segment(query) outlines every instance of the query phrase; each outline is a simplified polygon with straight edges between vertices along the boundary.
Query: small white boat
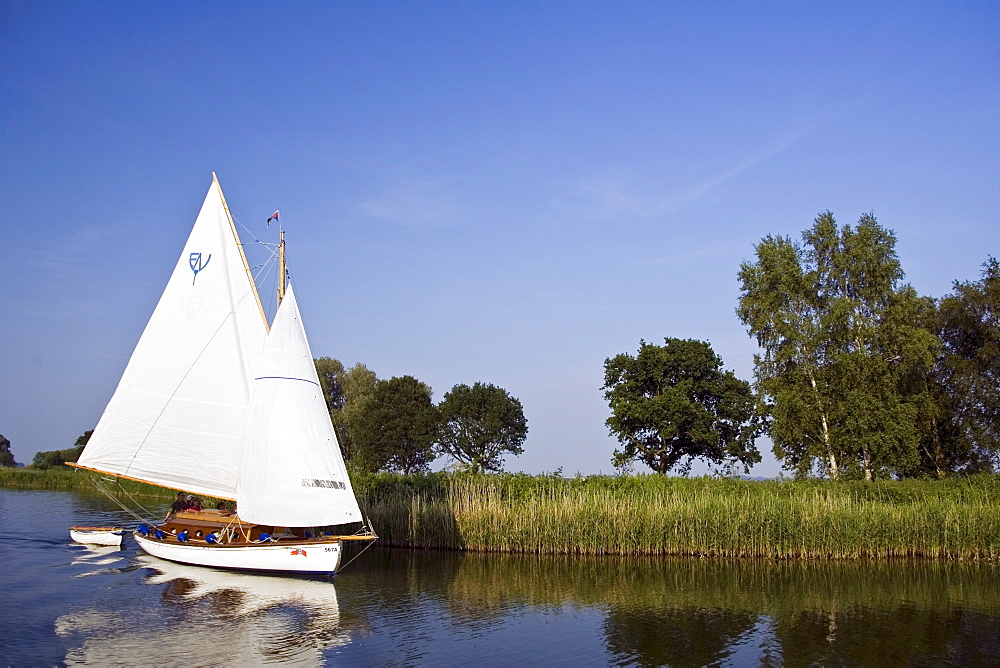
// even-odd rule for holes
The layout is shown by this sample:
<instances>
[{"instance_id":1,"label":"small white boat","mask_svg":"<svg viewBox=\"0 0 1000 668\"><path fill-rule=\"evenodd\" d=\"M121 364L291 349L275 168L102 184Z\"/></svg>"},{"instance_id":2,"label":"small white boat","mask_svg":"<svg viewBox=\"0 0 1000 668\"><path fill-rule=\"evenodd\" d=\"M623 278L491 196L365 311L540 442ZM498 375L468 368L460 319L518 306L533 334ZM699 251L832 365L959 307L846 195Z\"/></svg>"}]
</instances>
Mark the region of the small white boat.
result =
<instances>
[{"instance_id":1,"label":"small white boat","mask_svg":"<svg viewBox=\"0 0 1000 668\"><path fill-rule=\"evenodd\" d=\"M121 546L124 534L124 530L120 527L104 527L74 526L70 528L70 535L73 541L83 544L110 546Z\"/></svg>"}]
</instances>

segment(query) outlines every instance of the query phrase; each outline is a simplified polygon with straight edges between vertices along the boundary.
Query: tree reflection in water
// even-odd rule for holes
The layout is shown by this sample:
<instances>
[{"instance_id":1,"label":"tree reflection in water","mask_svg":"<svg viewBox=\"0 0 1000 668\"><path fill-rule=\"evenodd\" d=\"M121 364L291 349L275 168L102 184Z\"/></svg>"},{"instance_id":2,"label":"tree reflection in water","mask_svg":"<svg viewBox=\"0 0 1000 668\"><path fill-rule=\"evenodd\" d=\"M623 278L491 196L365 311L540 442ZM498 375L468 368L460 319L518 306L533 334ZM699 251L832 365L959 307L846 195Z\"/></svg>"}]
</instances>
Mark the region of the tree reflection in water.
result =
<instances>
[{"instance_id":1,"label":"tree reflection in water","mask_svg":"<svg viewBox=\"0 0 1000 668\"><path fill-rule=\"evenodd\" d=\"M980 666L1000 661L1000 643L996 630L1000 616L1000 594L996 585L1000 569L994 565L914 561L844 562L545 556L390 550L379 550L365 563L350 589L368 582L397 592L385 598L386 614L408 596L421 596L445 612L450 629L488 628L503 621L512 611L595 608L604 611L604 642L609 663L649 665L703 665L749 658L753 663L880 665L923 663Z\"/></svg>"},{"instance_id":2,"label":"tree reflection in water","mask_svg":"<svg viewBox=\"0 0 1000 668\"><path fill-rule=\"evenodd\" d=\"M757 622L757 616L749 612L718 609L704 609L685 606L665 609L617 606L609 610L604 629L608 649L617 663L650 665L699 666L717 664L730 656L741 636L753 630Z\"/></svg>"}]
</instances>

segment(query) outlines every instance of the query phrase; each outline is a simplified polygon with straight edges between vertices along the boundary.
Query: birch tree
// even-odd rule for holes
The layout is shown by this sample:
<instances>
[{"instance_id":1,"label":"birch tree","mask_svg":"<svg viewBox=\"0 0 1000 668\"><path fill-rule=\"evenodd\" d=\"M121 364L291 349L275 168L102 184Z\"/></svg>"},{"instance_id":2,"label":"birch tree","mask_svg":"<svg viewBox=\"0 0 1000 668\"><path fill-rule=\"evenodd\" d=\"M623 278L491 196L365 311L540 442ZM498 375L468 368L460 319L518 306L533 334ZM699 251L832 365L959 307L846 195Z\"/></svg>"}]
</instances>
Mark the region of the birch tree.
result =
<instances>
[{"instance_id":1,"label":"birch tree","mask_svg":"<svg viewBox=\"0 0 1000 668\"><path fill-rule=\"evenodd\" d=\"M347 370L339 360L326 357L314 360L328 410L335 430L342 455L346 463L350 464L355 453L351 431L351 426L360 420L367 404L371 399L378 379L375 373L367 368L364 364L358 363Z\"/></svg>"},{"instance_id":2,"label":"birch tree","mask_svg":"<svg viewBox=\"0 0 1000 668\"><path fill-rule=\"evenodd\" d=\"M829 477L884 477L914 465L918 457L919 432L916 424L921 396L911 378L927 374L933 363L936 338L914 320L922 302L910 287L901 284L904 275L894 248L896 240L892 232L881 227L870 213L862 216L857 225L839 228L831 212L819 214L798 245L787 237L766 237L755 247L757 262L744 262L740 269L741 295L737 313L763 351L754 358L758 391L769 405L774 452L784 466L803 476L815 469Z\"/></svg>"}]
</instances>

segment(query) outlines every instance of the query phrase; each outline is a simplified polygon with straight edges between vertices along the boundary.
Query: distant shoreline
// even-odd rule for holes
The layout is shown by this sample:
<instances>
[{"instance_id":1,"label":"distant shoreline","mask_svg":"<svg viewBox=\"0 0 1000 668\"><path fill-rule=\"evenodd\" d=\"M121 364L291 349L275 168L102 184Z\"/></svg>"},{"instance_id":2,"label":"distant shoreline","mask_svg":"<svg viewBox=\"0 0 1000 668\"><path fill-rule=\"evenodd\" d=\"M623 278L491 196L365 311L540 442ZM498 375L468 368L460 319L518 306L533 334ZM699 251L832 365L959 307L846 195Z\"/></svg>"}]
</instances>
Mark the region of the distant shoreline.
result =
<instances>
[{"instance_id":1,"label":"distant shoreline","mask_svg":"<svg viewBox=\"0 0 1000 668\"><path fill-rule=\"evenodd\" d=\"M380 538L380 545L411 548L434 548L492 552L564 554L673 555L791 559L885 559L905 557L944 560L1000 562L1000 475L982 475L938 481L758 481L722 478L674 478L652 475L622 477L600 476L565 478L555 475L530 476L523 474L474 475L440 473L424 475L364 474L351 476L360 504ZM8 488L96 492L87 475L67 470L0 469L0 486ZM169 501L174 491L131 481L121 481L121 493Z\"/></svg>"}]
</instances>

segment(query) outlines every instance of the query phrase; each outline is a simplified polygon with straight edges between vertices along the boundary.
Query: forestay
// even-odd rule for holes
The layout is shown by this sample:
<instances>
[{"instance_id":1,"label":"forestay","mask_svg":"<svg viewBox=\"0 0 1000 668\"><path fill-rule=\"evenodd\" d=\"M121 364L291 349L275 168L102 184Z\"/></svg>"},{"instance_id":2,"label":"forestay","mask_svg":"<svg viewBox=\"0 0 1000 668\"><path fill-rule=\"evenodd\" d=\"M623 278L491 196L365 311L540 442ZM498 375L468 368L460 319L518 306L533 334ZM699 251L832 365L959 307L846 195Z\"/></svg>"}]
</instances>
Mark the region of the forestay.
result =
<instances>
[{"instance_id":1,"label":"forestay","mask_svg":"<svg viewBox=\"0 0 1000 668\"><path fill-rule=\"evenodd\" d=\"M241 432L268 328L218 182L214 179L190 235L164 291L136 347L119 384L80 459L81 466L210 496L234 498L241 451Z\"/></svg>"},{"instance_id":2,"label":"forestay","mask_svg":"<svg viewBox=\"0 0 1000 668\"><path fill-rule=\"evenodd\" d=\"M315 368L293 289L290 284L277 312L266 343L258 376L255 381L246 424L243 456L237 493L238 512L242 520L256 524L305 527L360 522L362 517L348 477Z\"/></svg>"}]
</instances>

